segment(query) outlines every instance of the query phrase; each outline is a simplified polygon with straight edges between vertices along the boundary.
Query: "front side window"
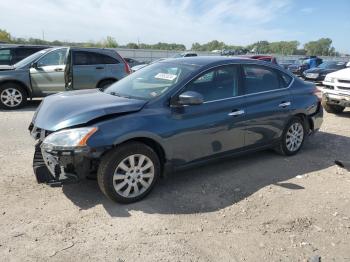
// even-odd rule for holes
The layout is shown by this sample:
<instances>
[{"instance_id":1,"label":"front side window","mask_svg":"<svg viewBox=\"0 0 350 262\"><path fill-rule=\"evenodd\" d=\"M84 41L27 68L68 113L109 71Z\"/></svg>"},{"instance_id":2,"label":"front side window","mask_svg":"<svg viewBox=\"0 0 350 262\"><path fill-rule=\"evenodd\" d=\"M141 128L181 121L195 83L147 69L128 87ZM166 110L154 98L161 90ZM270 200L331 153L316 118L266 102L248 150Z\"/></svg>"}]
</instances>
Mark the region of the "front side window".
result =
<instances>
[{"instance_id":1,"label":"front side window","mask_svg":"<svg viewBox=\"0 0 350 262\"><path fill-rule=\"evenodd\" d=\"M279 75L274 69L263 66L257 65L243 65L243 74L244 82L245 94L250 94L268 91L279 89L284 87L281 84L281 80ZM286 81L290 83L291 79L286 79Z\"/></svg>"},{"instance_id":2,"label":"front side window","mask_svg":"<svg viewBox=\"0 0 350 262\"><path fill-rule=\"evenodd\" d=\"M212 101L234 97L240 94L239 85L239 67L234 65L225 66L218 68L212 70L203 74L194 80L186 86L185 91L194 91L199 93L203 96L204 102Z\"/></svg>"},{"instance_id":3,"label":"front side window","mask_svg":"<svg viewBox=\"0 0 350 262\"><path fill-rule=\"evenodd\" d=\"M66 59L67 49L65 48L63 49L61 49L55 50L47 54L40 59L39 58L38 65L39 67L48 66L60 65L64 65L66 63Z\"/></svg>"},{"instance_id":4,"label":"front side window","mask_svg":"<svg viewBox=\"0 0 350 262\"><path fill-rule=\"evenodd\" d=\"M147 66L120 80L107 88L104 92L113 95L141 99L149 100L159 96L170 90L178 83L191 74L195 70L197 69L197 66L191 65L171 63L159 62Z\"/></svg>"}]
</instances>

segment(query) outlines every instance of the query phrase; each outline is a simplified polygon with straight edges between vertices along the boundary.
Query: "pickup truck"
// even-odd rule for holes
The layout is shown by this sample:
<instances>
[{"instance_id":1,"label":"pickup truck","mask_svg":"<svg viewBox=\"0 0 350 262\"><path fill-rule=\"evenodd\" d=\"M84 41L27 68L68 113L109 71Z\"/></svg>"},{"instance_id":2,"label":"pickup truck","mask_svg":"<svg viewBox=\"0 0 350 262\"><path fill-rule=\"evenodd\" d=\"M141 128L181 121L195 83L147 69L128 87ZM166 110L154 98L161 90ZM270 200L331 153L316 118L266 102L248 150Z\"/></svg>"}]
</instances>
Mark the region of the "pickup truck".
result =
<instances>
[{"instance_id":1,"label":"pickup truck","mask_svg":"<svg viewBox=\"0 0 350 262\"><path fill-rule=\"evenodd\" d=\"M120 55L114 50L110 49L57 47L39 51L12 66L0 66L0 108L12 110L17 109L25 105L27 98L44 97L48 95L64 91L71 90L91 89L96 88L103 89L124 77L130 73L130 69L128 65Z\"/></svg>"},{"instance_id":2,"label":"pickup truck","mask_svg":"<svg viewBox=\"0 0 350 262\"><path fill-rule=\"evenodd\" d=\"M322 104L324 108L327 112L332 113L338 114L344 111L345 107L350 107L350 61L347 65L348 68L343 69L326 75L325 79L323 82L324 87L322 90Z\"/></svg>"}]
</instances>

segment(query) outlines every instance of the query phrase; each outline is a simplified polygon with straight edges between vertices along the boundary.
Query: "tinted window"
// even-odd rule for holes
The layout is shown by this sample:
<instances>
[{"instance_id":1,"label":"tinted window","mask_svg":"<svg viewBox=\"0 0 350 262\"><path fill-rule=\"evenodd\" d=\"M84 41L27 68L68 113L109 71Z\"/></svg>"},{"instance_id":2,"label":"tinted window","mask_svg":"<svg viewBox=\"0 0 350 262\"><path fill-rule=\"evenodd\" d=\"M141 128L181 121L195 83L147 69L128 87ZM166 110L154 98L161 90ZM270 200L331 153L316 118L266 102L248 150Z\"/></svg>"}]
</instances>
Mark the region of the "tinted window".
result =
<instances>
[{"instance_id":1,"label":"tinted window","mask_svg":"<svg viewBox=\"0 0 350 262\"><path fill-rule=\"evenodd\" d=\"M116 59L107 55L92 52L80 51L76 51L75 53L74 51L73 57L74 65L87 65L106 64L116 64L120 62Z\"/></svg>"},{"instance_id":2,"label":"tinted window","mask_svg":"<svg viewBox=\"0 0 350 262\"><path fill-rule=\"evenodd\" d=\"M239 84L238 86L239 78L239 70L238 66L226 66L216 69L212 70L200 76L194 80L186 86L186 91L194 91L200 93L203 97L205 101L210 101L228 98L233 97L239 95Z\"/></svg>"},{"instance_id":3,"label":"tinted window","mask_svg":"<svg viewBox=\"0 0 350 262\"><path fill-rule=\"evenodd\" d=\"M67 50L66 48L62 49L59 49L51 52L45 55L40 59L39 58L38 65L39 67L55 65L64 65L66 60L66 56Z\"/></svg>"},{"instance_id":4,"label":"tinted window","mask_svg":"<svg viewBox=\"0 0 350 262\"><path fill-rule=\"evenodd\" d=\"M282 87L280 82L280 78L278 73L274 70L267 67L256 65L244 65L243 68L245 94L249 94L267 91L278 89Z\"/></svg>"},{"instance_id":5,"label":"tinted window","mask_svg":"<svg viewBox=\"0 0 350 262\"><path fill-rule=\"evenodd\" d=\"M287 88L290 84L291 83L293 78L287 74L286 74L282 72L280 72L281 79L281 83L282 87Z\"/></svg>"},{"instance_id":6,"label":"tinted window","mask_svg":"<svg viewBox=\"0 0 350 262\"><path fill-rule=\"evenodd\" d=\"M7 61L5 62L10 62L12 57L11 54L11 53L10 49L1 49L0 52L0 61L4 62Z\"/></svg>"}]
</instances>

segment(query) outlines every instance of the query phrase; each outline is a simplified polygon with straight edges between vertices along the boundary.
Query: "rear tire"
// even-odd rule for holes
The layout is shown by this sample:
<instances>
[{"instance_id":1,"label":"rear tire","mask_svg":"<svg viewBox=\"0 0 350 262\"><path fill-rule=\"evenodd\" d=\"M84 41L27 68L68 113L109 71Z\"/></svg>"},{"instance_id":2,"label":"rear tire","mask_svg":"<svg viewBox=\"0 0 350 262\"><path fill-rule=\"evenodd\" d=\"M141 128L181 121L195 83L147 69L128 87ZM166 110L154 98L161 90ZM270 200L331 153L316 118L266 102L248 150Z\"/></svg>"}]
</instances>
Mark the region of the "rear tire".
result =
<instances>
[{"instance_id":1,"label":"rear tire","mask_svg":"<svg viewBox=\"0 0 350 262\"><path fill-rule=\"evenodd\" d=\"M323 108L327 111L326 112L330 113L339 114L343 112L345 108L345 107L337 105L328 104L326 101L322 100L322 104Z\"/></svg>"},{"instance_id":2,"label":"rear tire","mask_svg":"<svg viewBox=\"0 0 350 262\"><path fill-rule=\"evenodd\" d=\"M6 109L9 110L14 110L18 109L22 107L26 104L27 100L27 93L25 89L19 85L15 83L7 83L1 86L0 87L0 108Z\"/></svg>"},{"instance_id":3,"label":"rear tire","mask_svg":"<svg viewBox=\"0 0 350 262\"><path fill-rule=\"evenodd\" d=\"M299 152L299 151L302 147L305 139L306 132L307 129L303 120L298 117L293 117L288 123L285 128L283 132L280 144L275 150L281 155L290 156L294 155Z\"/></svg>"},{"instance_id":4,"label":"rear tire","mask_svg":"<svg viewBox=\"0 0 350 262\"><path fill-rule=\"evenodd\" d=\"M155 151L150 147L142 143L136 142L130 142L118 146L113 150L105 155L102 159L99 166L97 174L97 178L100 189L107 197L116 202L123 203L131 203L140 200L150 193L160 176L161 171L159 158Z\"/></svg>"}]
</instances>

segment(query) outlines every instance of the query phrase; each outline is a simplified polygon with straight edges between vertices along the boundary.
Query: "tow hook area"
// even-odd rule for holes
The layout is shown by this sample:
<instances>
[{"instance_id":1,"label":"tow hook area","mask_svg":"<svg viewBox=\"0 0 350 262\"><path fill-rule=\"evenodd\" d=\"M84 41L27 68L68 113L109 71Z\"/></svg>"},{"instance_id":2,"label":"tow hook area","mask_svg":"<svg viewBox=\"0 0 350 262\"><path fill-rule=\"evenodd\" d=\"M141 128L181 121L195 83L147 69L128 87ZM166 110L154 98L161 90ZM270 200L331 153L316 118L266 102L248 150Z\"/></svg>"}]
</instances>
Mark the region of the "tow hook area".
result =
<instances>
[{"instance_id":1,"label":"tow hook area","mask_svg":"<svg viewBox=\"0 0 350 262\"><path fill-rule=\"evenodd\" d=\"M79 179L78 175L64 172L64 168L60 166L57 160L52 156L48 154L43 154L40 147L40 142L35 147L35 152L33 162L33 169L38 183L44 183L49 185L53 187L58 187L64 184L78 183Z\"/></svg>"}]
</instances>

